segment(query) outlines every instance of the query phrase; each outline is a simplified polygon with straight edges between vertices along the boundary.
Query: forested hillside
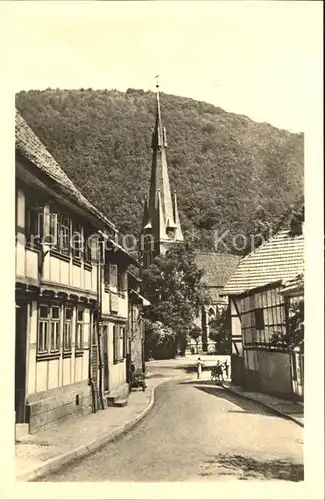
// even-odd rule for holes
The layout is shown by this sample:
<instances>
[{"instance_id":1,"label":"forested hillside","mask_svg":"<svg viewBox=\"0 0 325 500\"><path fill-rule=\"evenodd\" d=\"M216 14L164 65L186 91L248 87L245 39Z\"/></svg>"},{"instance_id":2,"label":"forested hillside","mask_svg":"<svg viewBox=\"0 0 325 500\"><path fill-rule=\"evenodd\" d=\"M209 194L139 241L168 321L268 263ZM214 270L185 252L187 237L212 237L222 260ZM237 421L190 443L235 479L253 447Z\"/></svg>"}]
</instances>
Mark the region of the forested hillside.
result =
<instances>
[{"instance_id":1,"label":"forested hillside","mask_svg":"<svg viewBox=\"0 0 325 500\"><path fill-rule=\"evenodd\" d=\"M246 234L255 229L260 205L265 209L267 218L276 224L283 212L292 204L301 203L303 192L303 135L279 130L268 124L255 122L244 116L229 113L213 105L183 97L161 94L162 118L167 130L169 173L172 187L177 189L181 220L184 231L196 228L204 238L197 239L197 246L211 248L213 243L212 230L216 229L220 233L228 230L232 234L242 233ZM149 188L151 161L151 134L155 119L155 97L153 93L130 89L125 93L114 90L58 90L20 92L16 97L16 105L23 116L66 172L80 189L95 205L109 216L122 232L139 234L142 216L142 201Z\"/></svg>"}]
</instances>

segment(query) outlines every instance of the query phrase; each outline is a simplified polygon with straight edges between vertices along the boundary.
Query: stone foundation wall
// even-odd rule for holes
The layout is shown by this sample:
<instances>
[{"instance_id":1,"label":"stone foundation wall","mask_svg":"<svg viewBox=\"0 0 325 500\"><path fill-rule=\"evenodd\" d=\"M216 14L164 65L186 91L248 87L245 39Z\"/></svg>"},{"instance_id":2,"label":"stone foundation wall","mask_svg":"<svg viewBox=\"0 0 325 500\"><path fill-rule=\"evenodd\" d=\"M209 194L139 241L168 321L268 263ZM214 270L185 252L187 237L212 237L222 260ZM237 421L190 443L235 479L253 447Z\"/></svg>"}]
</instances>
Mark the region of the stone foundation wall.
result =
<instances>
[{"instance_id":1,"label":"stone foundation wall","mask_svg":"<svg viewBox=\"0 0 325 500\"><path fill-rule=\"evenodd\" d=\"M92 401L91 388L86 381L76 383L29 396L27 400L27 413L29 416L29 432L33 433L51 425L56 424L74 415L89 413L92 411Z\"/></svg>"}]
</instances>

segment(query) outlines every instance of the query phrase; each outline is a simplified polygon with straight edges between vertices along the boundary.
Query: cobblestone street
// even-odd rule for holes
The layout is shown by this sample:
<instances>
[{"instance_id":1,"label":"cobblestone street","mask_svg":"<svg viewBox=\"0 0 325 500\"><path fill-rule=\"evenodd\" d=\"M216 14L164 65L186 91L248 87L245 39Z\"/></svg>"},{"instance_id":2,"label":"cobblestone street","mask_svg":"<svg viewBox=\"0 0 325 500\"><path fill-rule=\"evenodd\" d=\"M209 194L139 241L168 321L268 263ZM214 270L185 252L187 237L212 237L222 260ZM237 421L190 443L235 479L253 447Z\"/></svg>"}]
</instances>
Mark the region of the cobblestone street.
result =
<instances>
[{"instance_id":1,"label":"cobblestone street","mask_svg":"<svg viewBox=\"0 0 325 500\"><path fill-rule=\"evenodd\" d=\"M178 382L174 380L164 384L157 389L155 405L149 414L130 431L104 446L96 452L65 467L40 481L196 481L235 479L244 480L248 479L283 480L299 481L303 479L303 453L302 429L291 421L272 415L259 404L228 393L221 388L213 387L203 380Z\"/></svg>"}]
</instances>

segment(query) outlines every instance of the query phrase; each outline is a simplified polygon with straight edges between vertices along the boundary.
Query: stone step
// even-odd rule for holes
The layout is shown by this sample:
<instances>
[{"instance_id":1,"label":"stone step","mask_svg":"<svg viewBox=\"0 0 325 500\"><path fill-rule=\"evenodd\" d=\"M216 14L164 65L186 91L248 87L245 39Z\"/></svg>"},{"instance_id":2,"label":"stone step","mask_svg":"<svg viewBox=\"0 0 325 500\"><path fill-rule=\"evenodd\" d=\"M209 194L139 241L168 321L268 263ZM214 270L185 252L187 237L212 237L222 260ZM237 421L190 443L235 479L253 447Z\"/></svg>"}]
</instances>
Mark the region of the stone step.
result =
<instances>
[{"instance_id":1,"label":"stone step","mask_svg":"<svg viewBox=\"0 0 325 500\"><path fill-rule=\"evenodd\" d=\"M123 398L119 399L115 402L114 406L117 407L123 407L127 405L128 403L128 399L121 399Z\"/></svg>"},{"instance_id":2,"label":"stone step","mask_svg":"<svg viewBox=\"0 0 325 500\"><path fill-rule=\"evenodd\" d=\"M117 402L120 398L120 395L118 394L108 394L110 395L105 395L105 399L108 407L111 406L115 406Z\"/></svg>"},{"instance_id":3,"label":"stone step","mask_svg":"<svg viewBox=\"0 0 325 500\"><path fill-rule=\"evenodd\" d=\"M111 394L105 396L107 407L121 407L126 406L128 402L128 398L126 397L121 396L121 394Z\"/></svg>"},{"instance_id":4,"label":"stone step","mask_svg":"<svg viewBox=\"0 0 325 500\"><path fill-rule=\"evenodd\" d=\"M122 383L118 388L114 388L110 393L105 394L104 398L105 396L106 403L108 407L113 406L124 406L127 404L129 393L129 385L126 383Z\"/></svg>"}]
</instances>

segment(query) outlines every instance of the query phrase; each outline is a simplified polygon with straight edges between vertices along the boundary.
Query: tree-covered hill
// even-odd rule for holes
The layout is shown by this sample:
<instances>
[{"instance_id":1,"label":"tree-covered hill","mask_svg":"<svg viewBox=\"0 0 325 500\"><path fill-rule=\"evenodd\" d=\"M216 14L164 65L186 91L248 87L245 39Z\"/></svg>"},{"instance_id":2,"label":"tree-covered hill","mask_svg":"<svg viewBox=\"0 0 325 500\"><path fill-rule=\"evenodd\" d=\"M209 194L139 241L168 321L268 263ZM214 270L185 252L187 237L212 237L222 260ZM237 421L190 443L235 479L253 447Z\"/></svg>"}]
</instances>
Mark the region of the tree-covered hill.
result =
<instances>
[{"instance_id":1,"label":"tree-covered hill","mask_svg":"<svg viewBox=\"0 0 325 500\"><path fill-rule=\"evenodd\" d=\"M162 118L167 130L169 173L172 187L177 189L182 226L185 231L195 228L204 236L198 244L207 248L213 244L212 232L216 229L220 235L224 231L234 234L250 232L255 223L256 214L261 204L271 220L276 222L289 205L300 202L303 194L303 134L293 134L264 123L257 123L246 117L227 112L210 104L183 97L161 94ZM130 89L125 93L114 90L56 90L19 92L16 97L16 105L20 112L62 167L82 192L118 226L122 232L139 234L142 216L142 201L149 188L151 161L151 135L155 118L155 97L152 92Z\"/></svg>"}]
</instances>

